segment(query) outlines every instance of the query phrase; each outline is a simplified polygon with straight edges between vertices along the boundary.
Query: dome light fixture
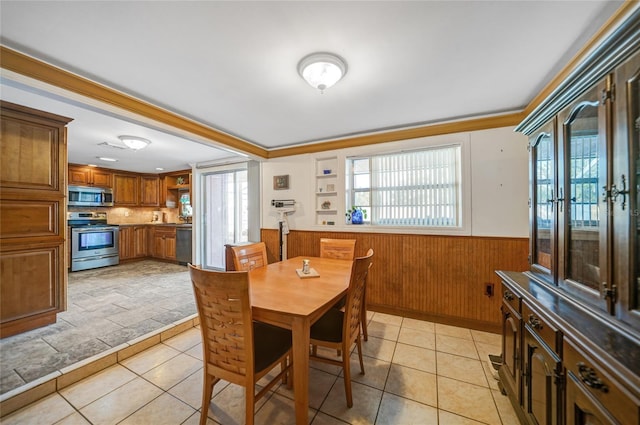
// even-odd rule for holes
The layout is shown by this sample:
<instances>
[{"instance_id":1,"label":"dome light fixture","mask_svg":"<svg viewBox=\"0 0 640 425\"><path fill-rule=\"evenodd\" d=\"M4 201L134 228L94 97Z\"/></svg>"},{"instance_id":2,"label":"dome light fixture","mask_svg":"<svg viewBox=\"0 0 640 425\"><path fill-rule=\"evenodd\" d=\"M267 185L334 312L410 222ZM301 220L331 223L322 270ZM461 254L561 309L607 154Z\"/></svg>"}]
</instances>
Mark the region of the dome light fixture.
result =
<instances>
[{"instance_id":1,"label":"dome light fixture","mask_svg":"<svg viewBox=\"0 0 640 425\"><path fill-rule=\"evenodd\" d=\"M308 84L317 89L322 93L328 88L336 84L339 80L343 78L347 71L347 64L342 58L334 54L325 52L317 52L306 56L299 61L298 68L298 73Z\"/></svg>"},{"instance_id":2,"label":"dome light fixture","mask_svg":"<svg viewBox=\"0 0 640 425\"><path fill-rule=\"evenodd\" d=\"M119 136L119 139L129 148L137 151L146 147L152 142L141 137L131 136Z\"/></svg>"}]
</instances>

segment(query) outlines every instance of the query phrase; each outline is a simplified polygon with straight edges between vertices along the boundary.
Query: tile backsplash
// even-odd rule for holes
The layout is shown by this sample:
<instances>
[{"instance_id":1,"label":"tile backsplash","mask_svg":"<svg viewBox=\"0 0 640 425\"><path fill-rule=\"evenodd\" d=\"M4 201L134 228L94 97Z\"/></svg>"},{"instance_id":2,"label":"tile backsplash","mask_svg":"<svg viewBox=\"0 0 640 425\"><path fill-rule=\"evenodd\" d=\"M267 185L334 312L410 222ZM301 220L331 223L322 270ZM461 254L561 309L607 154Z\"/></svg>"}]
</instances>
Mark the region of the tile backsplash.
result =
<instances>
[{"instance_id":1,"label":"tile backsplash","mask_svg":"<svg viewBox=\"0 0 640 425\"><path fill-rule=\"evenodd\" d=\"M73 208L69 207L68 211L102 211L107 212L107 219L109 224L147 224L152 222L154 211L160 211L165 214L167 223L179 223L183 222L179 218L179 208L168 208L154 207L142 208L138 207L134 208L117 207L107 208ZM162 216L159 220L162 221Z\"/></svg>"}]
</instances>

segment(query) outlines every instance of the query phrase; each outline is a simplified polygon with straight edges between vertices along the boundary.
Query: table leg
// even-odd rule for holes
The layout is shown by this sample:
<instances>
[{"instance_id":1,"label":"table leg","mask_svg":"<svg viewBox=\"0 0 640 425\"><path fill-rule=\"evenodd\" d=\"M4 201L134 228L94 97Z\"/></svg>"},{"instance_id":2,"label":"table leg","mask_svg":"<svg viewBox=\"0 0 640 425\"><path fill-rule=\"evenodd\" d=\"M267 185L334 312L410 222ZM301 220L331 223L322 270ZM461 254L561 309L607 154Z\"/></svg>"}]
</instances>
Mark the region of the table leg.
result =
<instances>
[{"instance_id":1,"label":"table leg","mask_svg":"<svg viewBox=\"0 0 640 425\"><path fill-rule=\"evenodd\" d=\"M308 425L309 392L308 390L309 384L309 359L310 329L310 321L306 318L294 318L292 325L292 330L294 382L294 394L296 422L297 425Z\"/></svg>"}]
</instances>

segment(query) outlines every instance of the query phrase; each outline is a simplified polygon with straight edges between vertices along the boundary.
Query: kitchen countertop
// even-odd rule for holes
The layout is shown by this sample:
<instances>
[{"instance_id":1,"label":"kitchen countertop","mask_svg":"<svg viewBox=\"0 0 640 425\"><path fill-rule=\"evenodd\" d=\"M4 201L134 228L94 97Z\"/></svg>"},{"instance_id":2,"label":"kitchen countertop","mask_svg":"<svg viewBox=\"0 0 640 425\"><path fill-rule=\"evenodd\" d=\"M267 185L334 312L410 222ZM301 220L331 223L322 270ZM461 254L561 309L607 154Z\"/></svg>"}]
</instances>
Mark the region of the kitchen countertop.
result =
<instances>
[{"instance_id":1,"label":"kitchen countertop","mask_svg":"<svg viewBox=\"0 0 640 425\"><path fill-rule=\"evenodd\" d=\"M168 223L158 222L160 223L152 222L146 222L142 223L129 223L115 224L121 227L130 226L139 226L143 225L158 226L166 226L185 227L190 228L192 227L192 223Z\"/></svg>"}]
</instances>

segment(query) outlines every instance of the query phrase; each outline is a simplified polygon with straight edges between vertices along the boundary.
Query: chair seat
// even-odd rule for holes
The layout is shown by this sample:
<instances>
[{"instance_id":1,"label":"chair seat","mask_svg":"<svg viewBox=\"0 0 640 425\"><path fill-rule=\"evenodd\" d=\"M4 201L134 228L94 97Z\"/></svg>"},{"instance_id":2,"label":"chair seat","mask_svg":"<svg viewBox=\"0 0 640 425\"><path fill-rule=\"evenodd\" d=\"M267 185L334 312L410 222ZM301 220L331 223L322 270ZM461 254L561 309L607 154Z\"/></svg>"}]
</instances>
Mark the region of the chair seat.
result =
<instances>
[{"instance_id":1,"label":"chair seat","mask_svg":"<svg viewBox=\"0 0 640 425\"><path fill-rule=\"evenodd\" d=\"M255 355L254 362L256 374L261 372L287 352L292 347L292 338L291 331L283 328L259 322L253 322L254 334L254 339Z\"/></svg>"},{"instance_id":2,"label":"chair seat","mask_svg":"<svg viewBox=\"0 0 640 425\"><path fill-rule=\"evenodd\" d=\"M310 332L310 338L320 340L338 343L342 341L343 335L343 328L344 312L334 308L330 308L321 318L312 325Z\"/></svg>"}]
</instances>

